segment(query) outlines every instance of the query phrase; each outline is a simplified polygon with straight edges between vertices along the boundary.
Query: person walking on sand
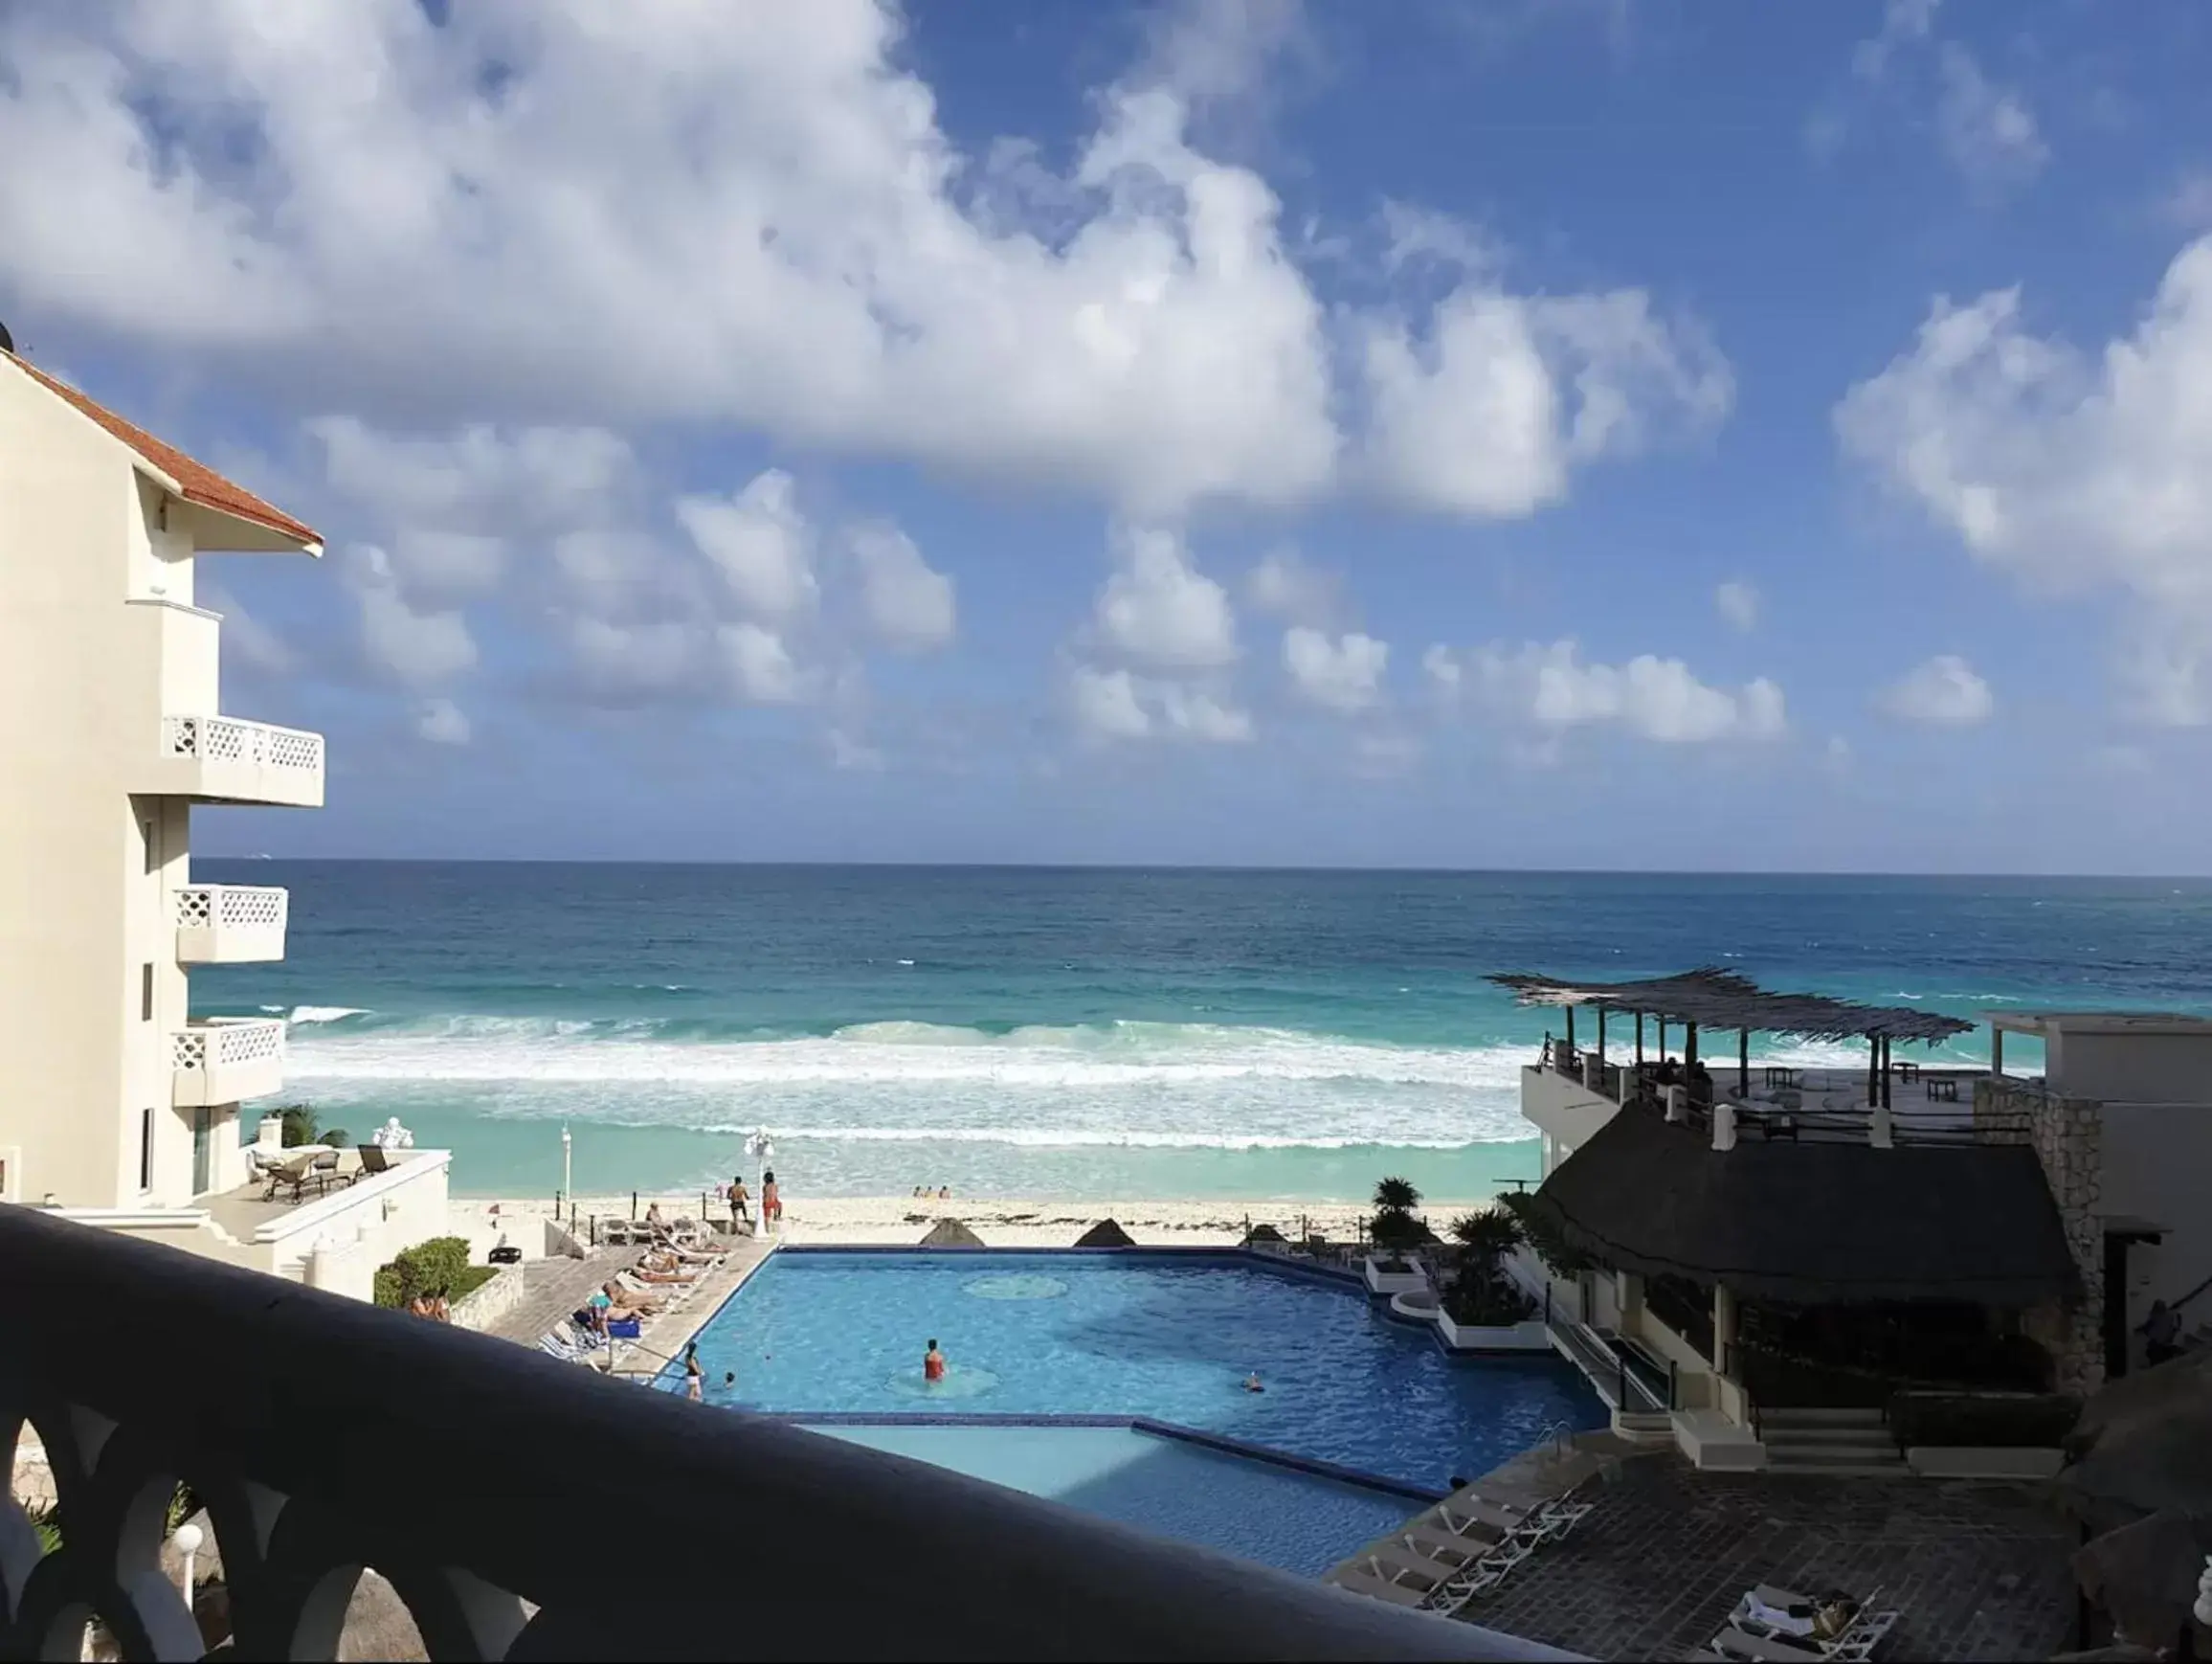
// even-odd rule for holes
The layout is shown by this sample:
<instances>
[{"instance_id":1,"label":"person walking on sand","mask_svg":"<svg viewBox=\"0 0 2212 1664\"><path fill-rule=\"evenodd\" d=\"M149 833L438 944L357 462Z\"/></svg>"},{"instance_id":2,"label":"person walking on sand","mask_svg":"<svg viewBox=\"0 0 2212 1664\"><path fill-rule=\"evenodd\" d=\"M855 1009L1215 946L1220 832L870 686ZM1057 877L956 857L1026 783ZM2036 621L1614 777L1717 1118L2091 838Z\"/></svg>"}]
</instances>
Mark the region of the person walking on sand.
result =
<instances>
[{"instance_id":1,"label":"person walking on sand","mask_svg":"<svg viewBox=\"0 0 2212 1664\"><path fill-rule=\"evenodd\" d=\"M927 1342L923 1368L925 1382L928 1383L941 1383L945 1378L948 1362L939 1348L938 1340L932 1337Z\"/></svg>"},{"instance_id":2,"label":"person walking on sand","mask_svg":"<svg viewBox=\"0 0 2212 1664\"><path fill-rule=\"evenodd\" d=\"M736 1227L741 1221L750 1232L751 1224L749 1209L749 1194L741 1174L734 1179L728 1188L728 1194L732 1214L732 1235L736 1234Z\"/></svg>"},{"instance_id":3,"label":"person walking on sand","mask_svg":"<svg viewBox=\"0 0 2212 1664\"><path fill-rule=\"evenodd\" d=\"M765 1227L779 1228L783 1210L776 1180L772 1170L763 1169L763 1187L761 1199L763 1224Z\"/></svg>"},{"instance_id":4,"label":"person walking on sand","mask_svg":"<svg viewBox=\"0 0 2212 1664\"><path fill-rule=\"evenodd\" d=\"M686 1343L683 1359L686 1396L692 1402L703 1402L704 1386L704 1372L697 1355L697 1344L695 1340Z\"/></svg>"}]
</instances>

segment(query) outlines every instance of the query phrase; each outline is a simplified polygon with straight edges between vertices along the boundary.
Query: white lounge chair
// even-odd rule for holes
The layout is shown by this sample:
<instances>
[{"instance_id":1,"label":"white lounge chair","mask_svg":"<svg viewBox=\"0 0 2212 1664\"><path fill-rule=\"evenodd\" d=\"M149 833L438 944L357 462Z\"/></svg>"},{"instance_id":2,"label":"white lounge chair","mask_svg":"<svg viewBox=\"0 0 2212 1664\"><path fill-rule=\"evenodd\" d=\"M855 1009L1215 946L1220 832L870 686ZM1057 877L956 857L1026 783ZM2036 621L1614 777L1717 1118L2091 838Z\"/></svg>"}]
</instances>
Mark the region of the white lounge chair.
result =
<instances>
[{"instance_id":1,"label":"white lounge chair","mask_svg":"<svg viewBox=\"0 0 2212 1664\"><path fill-rule=\"evenodd\" d=\"M1712 1639L1711 1648L1727 1658L1755 1661L1759 1664L1821 1664L1827 1655L1807 1639L1799 1640L1748 1630L1732 1625L1724 1629Z\"/></svg>"},{"instance_id":2,"label":"white lounge chair","mask_svg":"<svg viewBox=\"0 0 2212 1664\"><path fill-rule=\"evenodd\" d=\"M1382 1581L1402 1583L1413 1578L1429 1590L1438 1589L1461 1572L1462 1567L1433 1559L1398 1542L1376 1544L1362 1554L1364 1568Z\"/></svg>"},{"instance_id":3,"label":"white lounge chair","mask_svg":"<svg viewBox=\"0 0 2212 1664\"><path fill-rule=\"evenodd\" d=\"M1384 1580L1348 1566L1331 1573L1325 1581L1347 1591L1398 1606L1415 1608L1421 1607L1427 1597L1422 1592L1409 1585Z\"/></svg>"}]
</instances>

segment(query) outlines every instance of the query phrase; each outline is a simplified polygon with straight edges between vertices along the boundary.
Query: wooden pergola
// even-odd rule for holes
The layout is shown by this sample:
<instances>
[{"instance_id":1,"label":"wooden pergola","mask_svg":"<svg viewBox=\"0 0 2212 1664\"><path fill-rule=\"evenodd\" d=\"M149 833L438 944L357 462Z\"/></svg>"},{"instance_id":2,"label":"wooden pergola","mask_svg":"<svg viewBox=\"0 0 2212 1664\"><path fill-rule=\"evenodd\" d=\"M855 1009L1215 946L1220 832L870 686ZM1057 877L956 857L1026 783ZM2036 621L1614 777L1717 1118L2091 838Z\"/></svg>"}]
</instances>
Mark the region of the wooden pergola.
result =
<instances>
[{"instance_id":1,"label":"wooden pergola","mask_svg":"<svg viewBox=\"0 0 2212 1664\"><path fill-rule=\"evenodd\" d=\"M1643 1020L1647 1015L1658 1020L1660 1054L1665 1058L1667 1024L1685 1024L1684 1062L1695 1066L1700 1029L1733 1030L1738 1036L1739 1091L1749 1091L1749 1036L1755 1031L1813 1040L1866 1040L1870 1046L1868 1104L1888 1105L1890 1052L1895 1042L1932 1044L1973 1029L1972 1023L1917 1008L1869 1005L1819 995L1769 991L1738 973L1717 967L1705 967L1671 976L1618 982L1587 981L1531 973L1494 973L1486 979L1514 991L1521 1005L1560 1007L1565 1011L1567 1046L1574 1048L1575 1008L1593 1006L1598 1019L1597 1055L1603 1064L1608 1012L1625 1012L1636 1019L1636 1063L1643 1063Z\"/></svg>"}]
</instances>

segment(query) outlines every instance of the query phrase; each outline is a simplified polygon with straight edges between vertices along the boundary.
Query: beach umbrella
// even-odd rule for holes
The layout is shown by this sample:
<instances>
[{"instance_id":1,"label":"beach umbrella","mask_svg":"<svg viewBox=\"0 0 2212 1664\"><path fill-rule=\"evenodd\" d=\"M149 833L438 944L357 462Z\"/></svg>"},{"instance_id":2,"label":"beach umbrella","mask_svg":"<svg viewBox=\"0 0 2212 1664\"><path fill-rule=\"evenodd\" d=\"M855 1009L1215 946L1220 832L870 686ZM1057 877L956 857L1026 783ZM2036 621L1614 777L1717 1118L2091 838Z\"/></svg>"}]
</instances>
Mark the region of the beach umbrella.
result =
<instances>
[{"instance_id":1,"label":"beach umbrella","mask_svg":"<svg viewBox=\"0 0 2212 1664\"><path fill-rule=\"evenodd\" d=\"M1087 1248L1134 1247L1133 1240L1114 1218L1108 1217L1097 1223L1077 1239L1074 1247Z\"/></svg>"}]
</instances>

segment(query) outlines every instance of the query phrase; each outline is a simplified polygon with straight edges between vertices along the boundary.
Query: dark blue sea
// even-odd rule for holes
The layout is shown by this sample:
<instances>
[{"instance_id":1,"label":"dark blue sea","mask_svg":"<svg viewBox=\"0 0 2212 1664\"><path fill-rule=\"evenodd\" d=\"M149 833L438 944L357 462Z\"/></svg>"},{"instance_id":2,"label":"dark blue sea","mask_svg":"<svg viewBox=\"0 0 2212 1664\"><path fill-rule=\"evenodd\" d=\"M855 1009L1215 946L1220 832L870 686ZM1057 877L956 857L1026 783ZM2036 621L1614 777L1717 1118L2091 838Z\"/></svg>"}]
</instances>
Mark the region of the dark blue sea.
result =
<instances>
[{"instance_id":1,"label":"dark blue sea","mask_svg":"<svg viewBox=\"0 0 2212 1664\"><path fill-rule=\"evenodd\" d=\"M1723 964L1773 985L1979 1017L2001 1007L2142 1006L2212 1013L2212 881L207 861L198 877L291 888L290 956L281 964L195 971L194 1003L206 1013L282 1012L293 1020L290 1091L356 1134L395 1113L427 1143L454 1148L457 1191L549 1195L560 1180L560 1127L573 1131L579 1191L691 1187L730 1173L741 1134L768 1128L791 1182L816 1194L903 1194L921 1182L969 1195L1353 1201L1392 1171L1439 1198L1475 1199L1533 1169L1515 1076L1557 1014L1517 1008L1485 975L1509 969L1619 978ZM1756 1051L1778 1060L1856 1062L1859 1052L1775 1039ZM1984 1029L1942 1049L1954 1061L1986 1061Z\"/></svg>"}]
</instances>

